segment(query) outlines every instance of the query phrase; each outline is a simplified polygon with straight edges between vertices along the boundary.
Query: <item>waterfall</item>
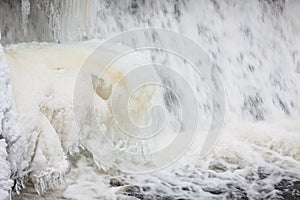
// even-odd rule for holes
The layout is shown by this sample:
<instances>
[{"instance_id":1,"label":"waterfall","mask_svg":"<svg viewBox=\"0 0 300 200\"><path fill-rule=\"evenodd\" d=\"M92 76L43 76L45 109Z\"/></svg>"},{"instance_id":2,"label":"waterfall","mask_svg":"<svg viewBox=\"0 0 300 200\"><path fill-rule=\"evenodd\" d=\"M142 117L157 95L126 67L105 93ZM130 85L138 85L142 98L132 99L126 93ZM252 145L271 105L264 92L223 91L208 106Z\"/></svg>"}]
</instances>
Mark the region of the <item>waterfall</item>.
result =
<instances>
[{"instance_id":1,"label":"waterfall","mask_svg":"<svg viewBox=\"0 0 300 200\"><path fill-rule=\"evenodd\" d=\"M21 180L28 175L35 185L37 192L42 193L56 185L67 172L71 171L66 179L67 185L62 192L54 192L50 197L58 197L81 199L87 195L104 198L119 198L131 196L146 198L181 198L186 199L217 198L247 198L254 199L287 197L286 191L294 190L299 192L295 185L299 184L300 157L299 138L300 128L298 124L300 115L300 2L279 0L230 1L212 0L208 1L176 0L128 0L124 1L110 0L22 0L4 1L0 4L0 27L4 52L10 68L10 75L15 89L9 102L15 101L16 109L26 114L32 111L34 117L27 117L23 122L24 128L17 127L17 132L25 133L21 141L32 141L25 148L24 158L16 158L9 160L10 152L3 151L3 157L7 157L11 166L23 159L25 163L22 169L12 166L9 179ZM117 163L123 155L113 155L108 147L99 145L99 141L104 142L94 134L83 136L90 139L81 142L72 123L72 98L76 77L85 60L98 45L121 33L151 27L161 28L179 33L197 43L202 49L198 52L189 53L202 58L204 51L212 67L209 76L213 81L218 74L224 90L225 102L224 129L217 145L205 158L199 157L202 135L193 144L183 157L173 166L149 175L127 174L112 171L98 158L106 155L113 164ZM158 64L145 74L141 73L132 79L146 79L154 74L164 85L179 93L175 95L166 90L157 90L158 98L153 100L162 103L167 113L169 132L178 132L184 128L186 124L180 122L179 99L184 99L187 89L186 85L181 84L159 65L172 66L174 71L181 75L195 94L198 113L200 130L204 132L208 130L216 107L207 88L205 77L199 76L187 61L160 50L140 50L135 48L143 40L155 44L159 43L159 33L154 31L142 38L138 33L134 41L115 40L116 44L111 43L99 51L94 61L100 65L107 62L114 54L123 53L130 48L137 51L112 65L112 74L125 73L127 68L152 62ZM113 78L103 80L93 73L93 86L100 97L100 117L105 123L101 124L101 131L118 141L117 145L121 148L131 144L133 151L147 151L152 148L151 144L140 150L140 146L117 135L110 126L110 105L103 101L109 98L111 82L117 81ZM44 117L38 120L41 126L37 128L30 125L32 118L37 119L41 113ZM55 155L44 153L43 149L52 145L56 147ZM176 49L189 47L174 39ZM9 149L10 142L4 137L3 149ZM162 137L164 144L174 136L167 135ZM113 191L114 185L123 185L121 189ZM70 170L68 164L68 158L73 162ZM3 110L1 105L9 105L0 102L0 115ZM95 165L102 169L101 173L95 170ZM83 157L77 156L80 151L87 156ZM126 84L134 84L128 77ZM33 153L37 158L29 159ZM48 138L53 138L53 143L49 142ZM88 113L84 119L90 119ZM5 15L10 17L3 21ZM31 80L33 84L28 83L27 79ZM4 77L8 78L8 71ZM201 66L201 62L195 63ZM105 85L105 91L101 87Z\"/></svg>"},{"instance_id":2,"label":"waterfall","mask_svg":"<svg viewBox=\"0 0 300 200\"><path fill-rule=\"evenodd\" d=\"M235 96L235 99L227 100L227 115L236 120L242 118L248 120L260 120L287 117L298 117L300 112L298 102L299 96L296 87L299 83L300 60L299 55L299 36L298 31L300 26L298 20L299 14L297 9L300 5L297 1L276 1L272 3L265 1L242 2L236 1L226 1L222 2L216 1L201 2L187 1L121 1L98 1L94 0L76 1L53 1L32 1L31 6L37 6L36 10L43 10L48 18L48 26L52 34L46 40L61 42L79 41L97 38L106 38L120 32L135 28L150 27L158 27L171 29L187 35L199 43L207 52L220 71L226 92L227 97ZM28 16L29 23L39 21L40 15ZM44 33L37 33L43 36ZM5 40L6 36L2 34Z\"/></svg>"}]
</instances>

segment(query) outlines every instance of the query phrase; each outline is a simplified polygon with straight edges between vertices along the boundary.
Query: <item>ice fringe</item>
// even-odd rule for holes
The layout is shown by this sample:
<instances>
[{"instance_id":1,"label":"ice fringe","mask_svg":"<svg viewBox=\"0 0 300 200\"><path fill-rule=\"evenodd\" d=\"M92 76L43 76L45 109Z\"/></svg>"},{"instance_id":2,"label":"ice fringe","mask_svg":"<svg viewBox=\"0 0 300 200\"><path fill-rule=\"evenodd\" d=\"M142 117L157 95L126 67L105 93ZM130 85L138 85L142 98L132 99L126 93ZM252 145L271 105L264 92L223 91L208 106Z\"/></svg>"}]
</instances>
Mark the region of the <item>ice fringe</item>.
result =
<instances>
[{"instance_id":1,"label":"ice fringe","mask_svg":"<svg viewBox=\"0 0 300 200\"><path fill-rule=\"evenodd\" d=\"M49 189L56 189L59 187L65 182L63 177L64 175L65 174L53 168L50 168L40 172L33 172L31 175L31 181L33 182L36 192L40 195L42 194Z\"/></svg>"}]
</instances>

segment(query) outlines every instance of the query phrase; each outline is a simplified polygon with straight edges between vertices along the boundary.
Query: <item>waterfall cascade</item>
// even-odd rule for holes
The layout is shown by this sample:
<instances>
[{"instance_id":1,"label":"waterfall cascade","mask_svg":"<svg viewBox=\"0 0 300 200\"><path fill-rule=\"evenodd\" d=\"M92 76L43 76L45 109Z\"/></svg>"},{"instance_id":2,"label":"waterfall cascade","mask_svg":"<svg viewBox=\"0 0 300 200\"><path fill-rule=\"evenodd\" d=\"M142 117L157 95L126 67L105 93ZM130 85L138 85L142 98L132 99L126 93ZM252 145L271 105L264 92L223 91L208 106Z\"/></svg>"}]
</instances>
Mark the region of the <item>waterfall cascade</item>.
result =
<instances>
[{"instance_id":1,"label":"waterfall cascade","mask_svg":"<svg viewBox=\"0 0 300 200\"><path fill-rule=\"evenodd\" d=\"M16 102L16 110L32 109L30 102L38 102L35 108L47 112L46 117L51 123L42 123L42 129L15 126L15 138L19 137L20 131L24 134L15 144L1 126L2 144L1 154L10 162L11 176L0 176L0 184L5 180L10 184L4 191L9 191L11 179L21 181L25 175L31 176L37 190L42 193L63 180L55 181L69 170L66 157L77 151L81 147L73 133L73 129L61 123L61 118L67 125L70 118L70 100L61 96L73 93L64 89L71 88L77 71L70 67L79 67L94 47L101 41L121 32L137 28L152 27L166 28L182 33L197 42L207 53L222 81L225 94L225 115L223 135L214 149L205 159L198 159L197 141L188 153L174 166L150 175L141 176L107 171L99 173L94 166L95 157L85 150L86 157L73 156L69 175L66 178L67 186L61 191L47 195L66 198L81 199L89 195L91 199L98 197L110 199L132 196L145 199L162 197L190 199L247 198L254 199L288 197L290 191L294 191L294 196L299 197L300 189L294 185L299 185L300 157L299 137L300 129L298 124L300 113L300 21L300 1L269 1L265 0L245 1L228 1L156 0L144 1L72 0L65 1L53 0L36 0L10 1L6 0L0 3L0 28L2 37L1 42L4 46L4 55L0 52L0 66L5 68L4 57L8 60L13 87L13 97ZM147 50L119 63L136 63L149 61L170 65L187 80L195 92L199 109L200 125L205 131L213 109L204 81L191 70L189 64L164 52ZM39 138L55 137L54 143L38 142L41 147L58 146L59 159L49 156L56 163L64 163L59 166L47 163L44 159L31 159L32 154L45 155L45 152L34 153L39 133L44 128L55 136L43 135ZM8 89L8 70L0 75L1 90L8 99L0 101L0 112L1 122L6 116L5 111L13 106L1 102L10 102L10 93ZM179 129L176 97L162 90L163 100L170 113L175 119L170 122L174 127ZM30 94L21 93L23 89L28 90L39 85L39 89L34 90L35 94L46 91L50 94L46 99L33 98L28 104L22 104L25 97L30 98ZM171 88L185 90L161 71L157 70L161 80ZM18 152L13 154L23 141L29 141L24 153ZM31 75L27 72L40 74L37 78L32 78L33 84L27 83ZM121 47L117 45L106 51L118 52ZM15 122L8 122L22 125L14 114ZM155 35L149 35L148 40L156 40ZM113 190L115 185L123 186L118 190ZM34 42L25 44L14 44L21 42ZM114 69L120 70L118 63ZM38 42L53 42L51 43L33 43ZM37 83L43 79L43 84ZM45 72L50 74L44 77ZM88 40L92 41L79 43Z\"/></svg>"}]
</instances>

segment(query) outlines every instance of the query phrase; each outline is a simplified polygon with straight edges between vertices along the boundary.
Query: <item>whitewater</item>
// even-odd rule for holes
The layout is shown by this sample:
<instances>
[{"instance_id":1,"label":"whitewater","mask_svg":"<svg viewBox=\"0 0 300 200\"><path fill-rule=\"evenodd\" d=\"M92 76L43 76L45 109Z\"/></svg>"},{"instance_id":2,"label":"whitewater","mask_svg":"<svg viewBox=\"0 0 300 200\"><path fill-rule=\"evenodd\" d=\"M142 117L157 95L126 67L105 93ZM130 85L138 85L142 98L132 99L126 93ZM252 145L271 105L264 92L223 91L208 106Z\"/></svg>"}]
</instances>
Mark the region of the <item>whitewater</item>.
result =
<instances>
[{"instance_id":1,"label":"whitewater","mask_svg":"<svg viewBox=\"0 0 300 200\"><path fill-rule=\"evenodd\" d=\"M1 131L0 138L0 199L111 199L300 199L300 128L300 3L296 1L126 1L30 1L21 1L19 15L9 11L9 2L0 3L1 14L23 16L14 21L1 19L0 84L1 91L0 108ZM174 54L157 49L139 49L135 48L143 41L140 37L133 41L112 42L98 50L99 45L122 32L146 27L164 28L180 33L198 43L212 65L211 79L218 77L224 91L224 117L217 142L209 153L202 154L203 144L214 119L213 115L216 104L203 74L197 74L189 62ZM146 156L145 161L152 160L146 154L161 150L192 125L194 107L198 107L199 125L196 136L180 158L170 153L168 157L177 159L161 168L145 173L133 173L140 170L140 157L125 166L120 164L124 153L112 150L102 138L108 138L120 148ZM151 122L157 122L150 132L165 122L165 127L158 137L141 142L136 137L149 134L145 129L128 129L130 134L121 134L116 123L112 119L116 111L123 121L127 120L126 112L121 109L114 110L113 106L121 107L129 103L129 112L135 125L143 128ZM166 88L144 85L136 91L130 100L118 98L112 103L115 85L119 85L119 91L123 98L139 83L146 80L166 84ZM86 95L76 96L78 82L83 84L82 89L91 88L92 105L76 110L77 97L85 105L90 104ZM187 85L193 92L196 104L191 108L177 102L186 100ZM121 57L110 66L104 77L100 76L98 69L103 70L110 59L126 51L131 52ZM97 127L102 132L77 131L86 124ZM162 40L157 33L144 36L154 44ZM164 70L163 66L170 66L185 82L170 76L170 71ZM182 108L190 109L191 116L185 121L181 121ZM153 105L162 107L165 115L151 110ZM97 123L90 125L90 116L94 111ZM202 58L202 51L188 53ZM188 48L176 41L178 50ZM83 125L77 123L76 113L81 113L78 121L84 121ZM88 78L82 81L80 74L86 73ZM139 71L137 67L152 65ZM42 30L35 31L37 23ZM19 31L14 23L22 27ZM5 23L9 28L4 32ZM132 168L137 171L124 170ZM128 72L128 76L121 80ZM130 76L132 70L135 74Z\"/></svg>"}]
</instances>

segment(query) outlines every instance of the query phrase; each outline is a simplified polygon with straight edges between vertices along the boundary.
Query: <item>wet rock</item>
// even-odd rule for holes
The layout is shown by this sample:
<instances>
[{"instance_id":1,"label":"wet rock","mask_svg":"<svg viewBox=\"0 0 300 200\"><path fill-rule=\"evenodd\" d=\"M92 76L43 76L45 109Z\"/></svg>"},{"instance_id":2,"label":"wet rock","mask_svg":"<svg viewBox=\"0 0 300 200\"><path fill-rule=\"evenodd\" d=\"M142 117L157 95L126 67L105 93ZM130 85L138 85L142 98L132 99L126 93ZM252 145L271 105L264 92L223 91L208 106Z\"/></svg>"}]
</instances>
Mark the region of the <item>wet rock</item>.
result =
<instances>
[{"instance_id":1,"label":"wet rock","mask_svg":"<svg viewBox=\"0 0 300 200\"><path fill-rule=\"evenodd\" d=\"M127 193L131 194L134 193L140 193L141 191L140 187L138 186L127 186L124 191Z\"/></svg>"},{"instance_id":2,"label":"wet rock","mask_svg":"<svg viewBox=\"0 0 300 200\"><path fill-rule=\"evenodd\" d=\"M224 172L228 170L227 167L222 164L223 163L218 162L214 162L210 164L209 169L217 172Z\"/></svg>"},{"instance_id":3,"label":"wet rock","mask_svg":"<svg viewBox=\"0 0 300 200\"><path fill-rule=\"evenodd\" d=\"M206 192L210 192L209 193L217 195L221 194L225 192L222 188L216 188L209 187L205 188L201 188Z\"/></svg>"},{"instance_id":4,"label":"wet rock","mask_svg":"<svg viewBox=\"0 0 300 200\"><path fill-rule=\"evenodd\" d=\"M112 178L111 180L110 178L110 183L109 183L111 187L117 187L124 186L124 183L118 179L114 178Z\"/></svg>"},{"instance_id":5,"label":"wet rock","mask_svg":"<svg viewBox=\"0 0 300 200\"><path fill-rule=\"evenodd\" d=\"M293 181L285 179L279 182L279 183L275 185L275 189L279 191L279 193L278 195L284 199L292 200L296 200L300 199L300 181Z\"/></svg>"}]
</instances>

